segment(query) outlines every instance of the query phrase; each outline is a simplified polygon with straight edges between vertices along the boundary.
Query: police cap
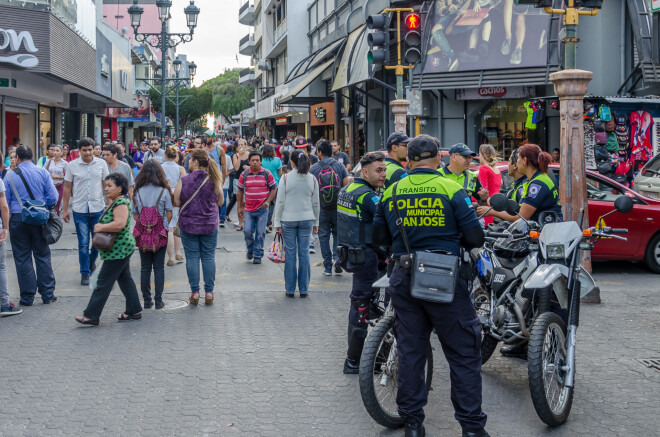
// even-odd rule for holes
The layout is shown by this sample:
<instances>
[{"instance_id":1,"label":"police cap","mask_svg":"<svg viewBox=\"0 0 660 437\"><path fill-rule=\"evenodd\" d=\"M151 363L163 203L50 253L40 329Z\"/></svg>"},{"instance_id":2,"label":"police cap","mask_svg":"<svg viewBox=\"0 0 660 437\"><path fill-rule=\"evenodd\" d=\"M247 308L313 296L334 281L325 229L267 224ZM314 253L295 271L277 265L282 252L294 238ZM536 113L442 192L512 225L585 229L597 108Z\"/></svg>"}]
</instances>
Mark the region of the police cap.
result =
<instances>
[{"instance_id":1,"label":"police cap","mask_svg":"<svg viewBox=\"0 0 660 437\"><path fill-rule=\"evenodd\" d=\"M437 156L438 152L439 144L438 140L428 135L422 134L412 139L408 144L408 158L412 161L419 161L429 159Z\"/></svg>"},{"instance_id":2,"label":"police cap","mask_svg":"<svg viewBox=\"0 0 660 437\"><path fill-rule=\"evenodd\" d=\"M403 143L409 143L411 139L406 135L404 133L398 132L394 132L389 136L387 140L386 147L388 151L391 151L392 147L392 146L397 145Z\"/></svg>"},{"instance_id":3,"label":"police cap","mask_svg":"<svg viewBox=\"0 0 660 437\"><path fill-rule=\"evenodd\" d=\"M476 155L478 154L473 151L466 145L462 143L459 143L454 145L450 148L449 153L451 155L456 153L460 154L465 157L470 156L478 156Z\"/></svg>"}]
</instances>

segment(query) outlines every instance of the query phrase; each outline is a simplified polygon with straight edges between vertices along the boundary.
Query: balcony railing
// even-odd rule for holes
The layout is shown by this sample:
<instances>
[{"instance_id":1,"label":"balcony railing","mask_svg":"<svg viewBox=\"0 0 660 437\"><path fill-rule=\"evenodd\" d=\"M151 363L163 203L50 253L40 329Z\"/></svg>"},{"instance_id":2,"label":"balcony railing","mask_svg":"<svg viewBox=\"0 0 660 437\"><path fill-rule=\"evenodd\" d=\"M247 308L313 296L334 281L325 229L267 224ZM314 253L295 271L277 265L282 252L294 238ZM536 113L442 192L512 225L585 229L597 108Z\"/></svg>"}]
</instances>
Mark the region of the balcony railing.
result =
<instances>
[{"instance_id":1,"label":"balcony railing","mask_svg":"<svg viewBox=\"0 0 660 437\"><path fill-rule=\"evenodd\" d=\"M244 10L245 12L251 5L252 7L254 6L250 3L252 2L248 0L240 7L239 12L239 16L243 14Z\"/></svg>"}]
</instances>

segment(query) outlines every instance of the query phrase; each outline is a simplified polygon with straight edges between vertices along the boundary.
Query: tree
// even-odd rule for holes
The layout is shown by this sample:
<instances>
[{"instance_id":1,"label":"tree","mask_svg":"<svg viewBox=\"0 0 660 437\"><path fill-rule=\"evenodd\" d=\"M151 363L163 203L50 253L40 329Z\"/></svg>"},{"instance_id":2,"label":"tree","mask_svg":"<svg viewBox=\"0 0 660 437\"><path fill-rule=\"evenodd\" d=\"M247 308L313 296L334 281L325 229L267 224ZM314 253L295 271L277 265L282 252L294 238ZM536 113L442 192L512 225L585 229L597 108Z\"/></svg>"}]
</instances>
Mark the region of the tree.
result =
<instances>
[{"instance_id":1,"label":"tree","mask_svg":"<svg viewBox=\"0 0 660 437\"><path fill-rule=\"evenodd\" d=\"M226 119L231 120L232 116L251 106L251 101L254 97L254 87L239 84L239 70L226 70L224 73L213 79L207 81L199 87L202 89L210 89L213 95L210 113L216 116L220 115L225 117Z\"/></svg>"},{"instance_id":2,"label":"tree","mask_svg":"<svg viewBox=\"0 0 660 437\"><path fill-rule=\"evenodd\" d=\"M199 118L191 121L188 126L189 130L194 134L201 134L207 131L208 130L206 117L201 117Z\"/></svg>"},{"instance_id":3,"label":"tree","mask_svg":"<svg viewBox=\"0 0 660 437\"><path fill-rule=\"evenodd\" d=\"M187 88L183 87L179 89L179 98L180 102L179 109L179 119L180 131L184 132L192 121L202 118L207 114L211 112L211 107L213 100L213 96L210 90L199 87ZM175 100L174 93L168 94L169 99L166 103L166 116L173 120L176 118L176 106L171 102ZM161 97L160 92L152 88L149 92L152 105L157 112L161 112ZM191 96L187 100L183 101L187 96Z\"/></svg>"}]
</instances>

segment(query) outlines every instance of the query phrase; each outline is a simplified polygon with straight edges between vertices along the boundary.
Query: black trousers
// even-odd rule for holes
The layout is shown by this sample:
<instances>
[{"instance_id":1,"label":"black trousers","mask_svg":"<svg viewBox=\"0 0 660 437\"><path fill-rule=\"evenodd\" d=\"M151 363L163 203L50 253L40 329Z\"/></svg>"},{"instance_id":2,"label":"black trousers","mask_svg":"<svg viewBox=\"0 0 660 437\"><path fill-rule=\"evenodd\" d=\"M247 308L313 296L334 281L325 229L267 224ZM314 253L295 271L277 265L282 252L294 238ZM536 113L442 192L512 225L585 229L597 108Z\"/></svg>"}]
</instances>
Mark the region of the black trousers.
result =
<instances>
[{"instance_id":1,"label":"black trousers","mask_svg":"<svg viewBox=\"0 0 660 437\"><path fill-rule=\"evenodd\" d=\"M410 275L397 265L392 272L389 289L396 315L395 324L399 365L397 402L399 413L404 419L421 422L425 419L423 408L427 402L427 395L424 371L426 360L427 345L433 328L435 329L450 367L451 391L451 400L454 407L456 419L464 430L477 431L485 426L487 417L481 409L482 399L481 358L481 328L480 323L469 297L467 282L461 280L455 292L454 302L447 304L432 303L413 298L410 294Z\"/></svg>"},{"instance_id":2,"label":"black trousers","mask_svg":"<svg viewBox=\"0 0 660 437\"><path fill-rule=\"evenodd\" d=\"M380 290L371 286L378 280L378 257L375 252L371 251L365 253L365 264L360 266L348 266L353 273L352 290L350 295L351 301L351 306L349 312L349 325L359 328L366 328L366 319L373 296Z\"/></svg>"},{"instance_id":3,"label":"black trousers","mask_svg":"<svg viewBox=\"0 0 660 437\"><path fill-rule=\"evenodd\" d=\"M156 301L162 300L162 296L164 288L165 276L164 266L165 264L165 256L167 249L166 245L155 252L146 252L140 251L141 265L141 290L145 302L151 300L151 272L154 271L155 297Z\"/></svg>"},{"instance_id":4,"label":"black trousers","mask_svg":"<svg viewBox=\"0 0 660 437\"><path fill-rule=\"evenodd\" d=\"M18 214L11 214L10 220L8 224L10 241L13 253L20 293L20 303L31 305L38 290L44 302L48 302L53 298L56 283L51 263L51 250L42 234L42 227L23 223L19 212ZM34 268L36 264L36 273Z\"/></svg>"},{"instance_id":5,"label":"black trousers","mask_svg":"<svg viewBox=\"0 0 660 437\"><path fill-rule=\"evenodd\" d=\"M130 315L140 313L142 309L135 284L130 273L130 255L125 258L118 260L108 260L104 261L100 271L97 284L90 298L88 305L83 314L86 317L93 320L99 320L104 307L111 292L115 282L117 282L126 299L126 305L125 314Z\"/></svg>"}]
</instances>

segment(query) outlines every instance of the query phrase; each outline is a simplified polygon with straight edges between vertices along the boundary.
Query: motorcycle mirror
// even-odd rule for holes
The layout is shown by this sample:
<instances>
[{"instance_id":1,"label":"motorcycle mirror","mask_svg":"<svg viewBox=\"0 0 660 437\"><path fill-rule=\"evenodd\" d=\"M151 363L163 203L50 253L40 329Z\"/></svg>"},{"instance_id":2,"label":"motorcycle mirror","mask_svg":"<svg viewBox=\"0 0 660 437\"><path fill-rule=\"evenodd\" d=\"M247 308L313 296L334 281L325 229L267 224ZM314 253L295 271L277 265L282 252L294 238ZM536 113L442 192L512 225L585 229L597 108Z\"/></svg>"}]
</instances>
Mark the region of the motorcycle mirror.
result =
<instances>
[{"instance_id":1,"label":"motorcycle mirror","mask_svg":"<svg viewBox=\"0 0 660 437\"><path fill-rule=\"evenodd\" d=\"M513 215L517 215L520 210L520 206L516 201L512 199L508 199L507 201L507 205L506 210L509 214Z\"/></svg>"},{"instance_id":2,"label":"motorcycle mirror","mask_svg":"<svg viewBox=\"0 0 660 437\"><path fill-rule=\"evenodd\" d=\"M626 196L620 196L615 200L614 205L615 209L619 212L623 214L626 214L633 210L633 203L632 199Z\"/></svg>"},{"instance_id":3,"label":"motorcycle mirror","mask_svg":"<svg viewBox=\"0 0 660 437\"><path fill-rule=\"evenodd\" d=\"M490 197L490 205L492 209L498 212L503 212L507 210L508 204L508 200L504 194L497 193Z\"/></svg>"}]
</instances>

